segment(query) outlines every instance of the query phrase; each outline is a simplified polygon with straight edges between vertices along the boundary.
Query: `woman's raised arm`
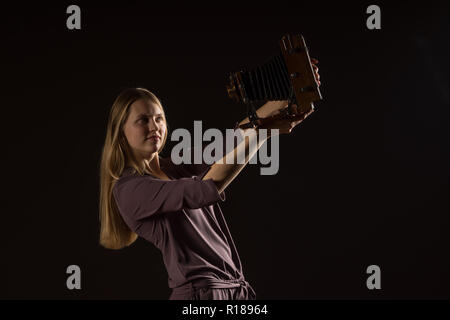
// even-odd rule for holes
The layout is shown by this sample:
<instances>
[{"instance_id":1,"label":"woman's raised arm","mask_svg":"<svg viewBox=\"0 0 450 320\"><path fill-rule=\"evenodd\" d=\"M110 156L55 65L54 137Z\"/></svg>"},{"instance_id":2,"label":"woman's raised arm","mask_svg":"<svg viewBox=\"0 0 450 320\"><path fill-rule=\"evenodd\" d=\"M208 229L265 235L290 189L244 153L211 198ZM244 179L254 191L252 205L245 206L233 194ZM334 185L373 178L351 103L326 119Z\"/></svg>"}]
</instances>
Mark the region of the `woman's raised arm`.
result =
<instances>
[{"instance_id":1,"label":"woman's raised arm","mask_svg":"<svg viewBox=\"0 0 450 320\"><path fill-rule=\"evenodd\" d=\"M246 165L250 159L254 156L259 149L270 136L270 132L260 138L259 129L249 128L244 130L240 129L244 137L248 137L248 139L244 139L229 153L233 154L233 159L232 163L226 163L227 155L212 165L206 175L205 174L202 180L211 179L215 182L220 194L231 183ZM264 118L277 113L288 105L288 101L269 101L258 109L256 112L259 117ZM249 122L248 116L238 124L240 125ZM238 163L237 159L245 159L239 163Z\"/></svg>"}]
</instances>

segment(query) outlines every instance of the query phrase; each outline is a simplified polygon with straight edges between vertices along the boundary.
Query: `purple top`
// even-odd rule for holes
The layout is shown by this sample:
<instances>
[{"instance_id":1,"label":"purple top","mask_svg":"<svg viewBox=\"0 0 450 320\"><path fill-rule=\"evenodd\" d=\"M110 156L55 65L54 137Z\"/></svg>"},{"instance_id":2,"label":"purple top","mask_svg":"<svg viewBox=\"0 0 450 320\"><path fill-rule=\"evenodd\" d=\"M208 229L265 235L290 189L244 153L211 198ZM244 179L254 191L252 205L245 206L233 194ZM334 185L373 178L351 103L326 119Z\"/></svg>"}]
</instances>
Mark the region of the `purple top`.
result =
<instances>
[{"instance_id":1,"label":"purple top","mask_svg":"<svg viewBox=\"0 0 450 320\"><path fill-rule=\"evenodd\" d=\"M168 283L170 288L175 288L197 280L212 287L219 287L223 284L237 280L245 281L242 271L241 262L219 204L220 201L225 201L225 192L220 193L212 179L202 180L203 176L208 172L210 165L175 165L169 158L160 158L160 167L172 181L162 180L148 174L141 176L137 173L133 173L134 169L127 167L113 188L113 193L120 212L125 222L133 231L153 244L161 251L168 274Z\"/></svg>"}]
</instances>

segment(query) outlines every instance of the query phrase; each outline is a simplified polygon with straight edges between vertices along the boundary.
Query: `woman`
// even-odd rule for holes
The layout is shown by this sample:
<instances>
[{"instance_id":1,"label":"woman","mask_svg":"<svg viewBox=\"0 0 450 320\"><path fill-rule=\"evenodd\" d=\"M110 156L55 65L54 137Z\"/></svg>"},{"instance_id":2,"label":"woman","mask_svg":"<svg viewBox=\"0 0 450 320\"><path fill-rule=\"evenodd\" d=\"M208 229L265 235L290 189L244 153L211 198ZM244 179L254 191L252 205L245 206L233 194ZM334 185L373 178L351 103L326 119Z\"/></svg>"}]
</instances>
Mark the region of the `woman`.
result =
<instances>
[{"instance_id":1,"label":"woman","mask_svg":"<svg viewBox=\"0 0 450 320\"><path fill-rule=\"evenodd\" d=\"M259 129L247 129L246 135L258 142L254 144L247 140L239 144L234 150L236 155L244 152L245 164L216 163L212 164L173 164L170 158L159 157L168 136L166 117L161 103L154 94L144 88L132 88L123 91L116 99L110 112L101 163L100 218L100 243L106 248L119 249L130 245L140 236L154 244L162 253L169 277L168 282L172 292L170 299L206 299L239 300L256 299L255 292L244 278L240 259L219 204L225 197L224 190L239 173L265 141L258 139ZM265 129L279 129L279 133L288 133L309 114L299 116L273 123ZM266 117L277 113L286 106L287 102L269 102L257 110L258 117ZM249 122L247 117L241 123Z\"/></svg>"}]
</instances>

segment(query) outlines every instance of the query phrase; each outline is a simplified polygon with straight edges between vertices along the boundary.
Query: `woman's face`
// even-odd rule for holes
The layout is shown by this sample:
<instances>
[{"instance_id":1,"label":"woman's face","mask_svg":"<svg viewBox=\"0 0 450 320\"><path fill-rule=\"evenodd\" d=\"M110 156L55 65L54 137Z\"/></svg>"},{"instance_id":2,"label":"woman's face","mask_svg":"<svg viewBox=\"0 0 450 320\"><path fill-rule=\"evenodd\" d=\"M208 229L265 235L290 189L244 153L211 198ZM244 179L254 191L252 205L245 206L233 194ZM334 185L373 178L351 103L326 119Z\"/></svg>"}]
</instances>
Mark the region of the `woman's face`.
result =
<instances>
[{"instance_id":1,"label":"woman's face","mask_svg":"<svg viewBox=\"0 0 450 320\"><path fill-rule=\"evenodd\" d=\"M128 143L139 160L152 158L154 153L158 151L161 146L164 137L166 133L166 123L161 108L156 104L147 99L139 99L130 106L130 112L126 122L125 122L123 130Z\"/></svg>"}]
</instances>

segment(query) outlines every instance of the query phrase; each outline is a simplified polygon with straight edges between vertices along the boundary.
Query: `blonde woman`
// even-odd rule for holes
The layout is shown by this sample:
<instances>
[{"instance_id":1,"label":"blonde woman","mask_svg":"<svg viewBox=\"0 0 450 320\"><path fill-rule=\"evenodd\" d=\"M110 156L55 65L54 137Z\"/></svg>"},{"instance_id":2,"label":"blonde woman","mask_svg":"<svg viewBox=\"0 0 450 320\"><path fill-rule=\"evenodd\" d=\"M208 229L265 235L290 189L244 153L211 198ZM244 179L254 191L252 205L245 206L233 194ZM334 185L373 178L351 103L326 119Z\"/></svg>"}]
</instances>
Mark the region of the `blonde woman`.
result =
<instances>
[{"instance_id":1,"label":"blonde woman","mask_svg":"<svg viewBox=\"0 0 450 320\"><path fill-rule=\"evenodd\" d=\"M167 269L169 287L173 290L169 299L202 299L245 300L257 298L254 291L244 277L240 259L219 204L225 200L225 190L263 143L263 139L258 139L258 129L246 129L250 139L261 140L254 146L249 141L241 143L233 150L237 153L246 152L245 164L173 164L170 158L163 158L159 155L168 137L167 123L163 107L157 97L148 90L141 88L130 88L121 92L113 104L110 112L101 162L100 183L100 244L109 249L120 249L130 245L140 236L153 244L162 252L164 263ZM286 102L269 102L257 110L259 117L265 117L274 114L286 106ZM287 133L308 115L300 115L296 120L279 121L270 128L278 128L280 133ZM240 123L249 122L247 118Z\"/></svg>"}]
</instances>

